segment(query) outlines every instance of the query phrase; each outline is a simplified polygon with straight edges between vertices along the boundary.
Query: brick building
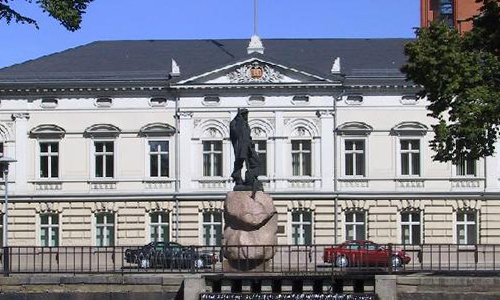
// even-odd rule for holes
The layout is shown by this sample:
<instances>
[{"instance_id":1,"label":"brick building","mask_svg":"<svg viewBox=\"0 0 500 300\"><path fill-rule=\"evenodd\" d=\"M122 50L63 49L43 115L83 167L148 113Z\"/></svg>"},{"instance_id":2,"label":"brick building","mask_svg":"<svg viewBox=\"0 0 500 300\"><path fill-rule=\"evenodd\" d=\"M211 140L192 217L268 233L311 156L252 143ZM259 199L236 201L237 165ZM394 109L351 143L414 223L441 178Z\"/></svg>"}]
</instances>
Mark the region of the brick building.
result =
<instances>
[{"instance_id":1,"label":"brick building","mask_svg":"<svg viewBox=\"0 0 500 300\"><path fill-rule=\"evenodd\" d=\"M421 27L425 27L435 20L444 20L448 23L450 27L456 28L461 32L469 31L472 27L472 22L471 18L478 13L481 3L476 3L476 0L421 0Z\"/></svg>"}]
</instances>

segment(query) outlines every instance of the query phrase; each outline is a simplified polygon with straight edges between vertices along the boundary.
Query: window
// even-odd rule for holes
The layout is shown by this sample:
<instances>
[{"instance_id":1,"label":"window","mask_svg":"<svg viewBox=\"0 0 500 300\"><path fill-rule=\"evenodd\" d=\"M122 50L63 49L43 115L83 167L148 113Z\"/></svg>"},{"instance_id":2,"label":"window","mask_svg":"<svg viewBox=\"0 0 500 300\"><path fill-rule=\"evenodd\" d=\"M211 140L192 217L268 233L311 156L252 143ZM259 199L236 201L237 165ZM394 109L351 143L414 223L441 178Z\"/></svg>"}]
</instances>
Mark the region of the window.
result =
<instances>
[{"instance_id":1,"label":"window","mask_svg":"<svg viewBox=\"0 0 500 300\"><path fill-rule=\"evenodd\" d=\"M346 231L346 240L366 239L365 219L365 212L347 212L345 217L346 217L345 229Z\"/></svg>"},{"instance_id":2,"label":"window","mask_svg":"<svg viewBox=\"0 0 500 300\"><path fill-rule=\"evenodd\" d=\"M365 176L365 140L345 140L345 176Z\"/></svg>"},{"instance_id":3,"label":"window","mask_svg":"<svg viewBox=\"0 0 500 300\"><path fill-rule=\"evenodd\" d=\"M59 164L59 142L40 142L40 178L58 178Z\"/></svg>"},{"instance_id":4,"label":"window","mask_svg":"<svg viewBox=\"0 0 500 300\"><path fill-rule=\"evenodd\" d=\"M267 174L267 141L263 140L265 141L254 141L255 150L257 153L259 157L260 162L259 171L259 175L266 176Z\"/></svg>"},{"instance_id":5,"label":"window","mask_svg":"<svg viewBox=\"0 0 500 300\"><path fill-rule=\"evenodd\" d=\"M363 99L364 100L362 95L348 95L346 99L346 103L350 105L361 105L363 103Z\"/></svg>"},{"instance_id":6,"label":"window","mask_svg":"<svg viewBox=\"0 0 500 300\"><path fill-rule=\"evenodd\" d=\"M52 247L59 246L59 214L41 214L40 217L40 239L42 247Z\"/></svg>"},{"instance_id":7,"label":"window","mask_svg":"<svg viewBox=\"0 0 500 300\"><path fill-rule=\"evenodd\" d=\"M459 176L476 176L476 160L472 159L464 158L460 158L456 165L456 175Z\"/></svg>"},{"instance_id":8,"label":"window","mask_svg":"<svg viewBox=\"0 0 500 300\"><path fill-rule=\"evenodd\" d=\"M420 175L420 140L400 140L401 152L401 175Z\"/></svg>"},{"instance_id":9,"label":"window","mask_svg":"<svg viewBox=\"0 0 500 300\"><path fill-rule=\"evenodd\" d=\"M417 245L421 243L421 231L420 212L417 211L413 212L401 212L401 222L402 244Z\"/></svg>"},{"instance_id":10,"label":"window","mask_svg":"<svg viewBox=\"0 0 500 300\"><path fill-rule=\"evenodd\" d=\"M208 177L213 176L222 176L222 141L203 141L203 175Z\"/></svg>"},{"instance_id":11,"label":"window","mask_svg":"<svg viewBox=\"0 0 500 300\"><path fill-rule=\"evenodd\" d=\"M440 20L443 21L451 28L455 25L453 20L454 16L453 5L453 0L440 0L440 8L439 12L440 16Z\"/></svg>"},{"instance_id":12,"label":"window","mask_svg":"<svg viewBox=\"0 0 500 300\"><path fill-rule=\"evenodd\" d=\"M155 212L150 214L150 242L168 242L170 238L169 225L169 214L165 212Z\"/></svg>"},{"instance_id":13,"label":"window","mask_svg":"<svg viewBox=\"0 0 500 300\"><path fill-rule=\"evenodd\" d=\"M222 238L223 234L222 229L222 212L218 211L203 212L203 222L202 226L203 232L203 239L204 245L209 246L218 246L222 245Z\"/></svg>"},{"instance_id":14,"label":"window","mask_svg":"<svg viewBox=\"0 0 500 300\"><path fill-rule=\"evenodd\" d=\"M149 144L150 169L150 177L169 177L169 141L150 141Z\"/></svg>"},{"instance_id":15,"label":"window","mask_svg":"<svg viewBox=\"0 0 500 300\"><path fill-rule=\"evenodd\" d=\"M114 246L114 214L110 213L97 213L95 217L96 219L96 244L98 247L109 246Z\"/></svg>"},{"instance_id":16,"label":"window","mask_svg":"<svg viewBox=\"0 0 500 300\"><path fill-rule=\"evenodd\" d=\"M457 244L465 244L467 245L476 244L477 240L476 212L472 211L457 211L457 220L456 224L457 228Z\"/></svg>"},{"instance_id":17,"label":"window","mask_svg":"<svg viewBox=\"0 0 500 300\"><path fill-rule=\"evenodd\" d=\"M302 210L292 211L291 217L292 215L292 243L295 245L312 245L312 213L309 211Z\"/></svg>"},{"instance_id":18,"label":"window","mask_svg":"<svg viewBox=\"0 0 500 300\"><path fill-rule=\"evenodd\" d=\"M311 157L311 140L292 140L292 164L293 176L312 176Z\"/></svg>"},{"instance_id":19,"label":"window","mask_svg":"<svg viewBox=\"0 0 500 300\"><path fill-rule=\"evenodd\" d=\"M110 178L114 177L114 142L110 141L94 141L95 149L95 153L94 151L95 159L95 178Z\"/></svg>"},{"instance_id":20,"label":"window","mask_svg":"<svg viewBox=\"0 0 500 300\"><path fill-rule=\"evenodd\" d=\"M4 143L2 142L0 142L0 157L4 156L5 153L4 148Z\"/></svg>"}]
</instances>

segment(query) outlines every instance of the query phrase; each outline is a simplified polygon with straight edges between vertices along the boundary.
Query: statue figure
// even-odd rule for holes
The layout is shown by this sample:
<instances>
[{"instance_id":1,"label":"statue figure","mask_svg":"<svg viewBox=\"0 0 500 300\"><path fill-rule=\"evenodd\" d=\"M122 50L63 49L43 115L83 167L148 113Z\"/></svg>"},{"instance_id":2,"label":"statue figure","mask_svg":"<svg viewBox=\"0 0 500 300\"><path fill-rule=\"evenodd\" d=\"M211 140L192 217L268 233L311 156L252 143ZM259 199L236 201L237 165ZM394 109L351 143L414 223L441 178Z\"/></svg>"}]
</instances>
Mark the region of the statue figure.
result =
<instances>
[{"instance_id":1,"label":"statue figure","mask_svg":"<svg viewBox=\"0 0 500 300\"><path fill-rule=\"evenodd\" d=\"M256 191L263 190L261 182L257 178L259 174L260 160L254 148L254 145L252 141L250 128L248 122L248 109L238 109L238 112L235 118L230 122L230 139L234 150L235 158L233 171L231 176L235 183L234 191L253 190L252 198L254 198ZM245 181L243 181L241 172L244 163L245 163L247 170L245 174Z\"/></svg>"}]
</instances>

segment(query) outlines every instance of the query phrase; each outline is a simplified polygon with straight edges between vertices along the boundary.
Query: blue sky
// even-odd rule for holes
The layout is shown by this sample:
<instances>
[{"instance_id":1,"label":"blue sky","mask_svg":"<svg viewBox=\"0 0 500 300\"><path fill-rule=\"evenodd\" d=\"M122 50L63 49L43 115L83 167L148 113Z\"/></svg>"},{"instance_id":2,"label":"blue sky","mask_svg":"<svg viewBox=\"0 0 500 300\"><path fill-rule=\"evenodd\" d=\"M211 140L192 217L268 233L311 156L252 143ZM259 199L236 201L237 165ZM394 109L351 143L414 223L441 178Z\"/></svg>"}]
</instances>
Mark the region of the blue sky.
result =
<instances>
[{"instance_id":1,"label":"blue sky","mask_svg":"<svg viewBox=\"0 0 500 300\"><path fill-rule=\"evenodd\" d=\"M83 20L82 29L74 33L67 31L54 20L46 16L34 5L21 0L12 2L14 8L39 21L40 29L30 25L0 23L0 68L98 40L180 39L211 39L250 38L253 28L253 0L95 0L90 6ZM419 26L419 0L259 0L259 34L263 39L268 38L373 38L414 37L414 27Z\"/></svg>"}]
</instances>

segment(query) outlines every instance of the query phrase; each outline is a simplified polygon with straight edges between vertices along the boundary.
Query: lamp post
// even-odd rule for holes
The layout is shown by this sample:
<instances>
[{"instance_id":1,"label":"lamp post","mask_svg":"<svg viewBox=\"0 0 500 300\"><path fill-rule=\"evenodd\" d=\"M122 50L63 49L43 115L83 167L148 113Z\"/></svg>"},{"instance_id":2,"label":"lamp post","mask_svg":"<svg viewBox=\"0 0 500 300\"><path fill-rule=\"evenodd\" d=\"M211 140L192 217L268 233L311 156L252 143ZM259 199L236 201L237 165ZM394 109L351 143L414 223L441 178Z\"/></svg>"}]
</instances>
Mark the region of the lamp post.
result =
<instances>
[{"instance_id":1,"label":"lamp post","mask_svg":"<svg viewBox=\"0 0 500 300\"><path fill-rule=\"evenodd\" d=\"M3 227L3 244L4 254L3 252L4 258L3 262L4 264L4 276L9 276L9 263L8 240L8 180L9 164L17 161L15 159L4 156L0 158L0 167L2 168L4 181L4 204Z\"/></svg>"}]
</instances>

